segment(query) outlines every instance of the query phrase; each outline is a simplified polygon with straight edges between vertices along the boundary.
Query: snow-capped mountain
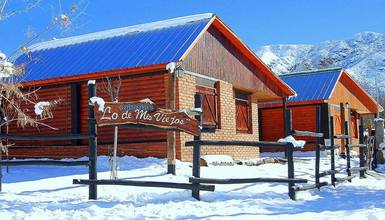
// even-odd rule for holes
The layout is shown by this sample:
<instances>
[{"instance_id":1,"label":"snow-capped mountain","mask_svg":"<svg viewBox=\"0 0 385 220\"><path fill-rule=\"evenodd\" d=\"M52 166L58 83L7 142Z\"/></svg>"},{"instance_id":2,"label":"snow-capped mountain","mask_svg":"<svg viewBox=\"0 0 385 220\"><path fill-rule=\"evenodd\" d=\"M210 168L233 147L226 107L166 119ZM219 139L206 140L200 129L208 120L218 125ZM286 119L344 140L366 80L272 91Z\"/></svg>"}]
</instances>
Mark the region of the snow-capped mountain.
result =
<instances>
[{"instance_id":1,"label":"snow-capped mountain","mask_svg":"<svg viewBox=\"0 0 385 220\"><path fill-rule=\"evenodd\" d=\"M363 32L355 35L352 39L342 40L330 40L314 45L305 44L291 45L275 45L263 46L255 51L258 56L275 72L279 74L308 70L336 67L342 67L347 70L349 74L353 76L357 81L375 97L378 93L377 87L383 95L385 84L385 34L370 32Z\"/></svg>"}]
</instances>

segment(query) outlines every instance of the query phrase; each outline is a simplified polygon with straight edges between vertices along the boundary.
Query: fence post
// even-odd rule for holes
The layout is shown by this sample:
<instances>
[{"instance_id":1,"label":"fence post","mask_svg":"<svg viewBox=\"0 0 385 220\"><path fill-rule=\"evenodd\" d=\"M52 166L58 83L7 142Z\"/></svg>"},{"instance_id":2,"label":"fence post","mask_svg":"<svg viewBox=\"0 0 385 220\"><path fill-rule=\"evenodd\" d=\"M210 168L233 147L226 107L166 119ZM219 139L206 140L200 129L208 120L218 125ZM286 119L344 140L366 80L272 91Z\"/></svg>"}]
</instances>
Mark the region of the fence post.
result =
<instances>
[{"instance_id":1,"label":"fence post","mask_svg":"<svg viewBox=\"0 0 385 220\"><path fill-rule=\"evenodd\" d=\"M378 160L382 158L379 156L383 153L380 150L380 144L384 142L384 120L380 119L381 118L377 118L374 120L375 128L375 145L373 155L373 169L375 169L376 168L378 163L382 163L384 161L380 161Z\"/></svg>"},{"instance_id":2,"label":"fence post","mask_svg":"<svg viewBox=\"0 0 385 220\"><path fill-rule=\"evenodd\" d=\"M346 162L347 168L346 166L347 176L349 177L351 176L351 172L350 149L348 146L350 143L350 138L346 138L345 146L346 158ZM348 122L345 121L344 123L345 135L349 135L349 129ZM349 179L347 180L350 182L353 180Z\"/></svg>"},{"instance_id":3,"label":"fence post","mask_svg":"<svg viewBox=\"0 0 385 220\"><path fill-rule=\"evenodd\" d=\"M316 137L316 149L315 174L315 183L318 189L320 189L320 145L320 138ZM321 129L320 130L321 120L321 114L320 108L318 105L316 108L316 132L319 133Z\"/></svg>"},{"instance_id":4,"label":"fence post","mask_svg":"<svg viewBox=\"0 0 385 220\"><path fill-rule=\"evenodd\" d=\"M89 105L88 129L89 137L89 147L88 151L89 159L89 179L92 180L97 180L97 136L96 138L97 131L95 118L94 107L93 105ZM96 96L96 87L95 80L91 80L89 81L88 82L88 95L89 99ZM97 184L91 182L89 185L89 199L92 199L96 200L97 198Z\"/></svg>"},{"instance_id":5,"label":"fence post","mask_svg":"<svg viewBox=\"0 0 385 220\"><path fill-rule=\"evenodd\" d=\"M335 146L334 139L334 120L333 116L330 116L330 133L329 137L330 137L331 148L330 152L331 156L331 172L332 170L331 177L331 183L335 188L335 173L334 175L335 167L335 155L334 144Z\"/></svg>"},{"instance_id":6,"label":"fence post","mask_svg":"<svg viewBox=\"0 0 385 220\"><path fill-rule=\"evenodd\" d=\"M3 150L0 146L0 193L2 190L2 176L3 178L2 169L2 150ZM3 101L4 100L0 99L0 108L2 109L0 109L4 114L3 110L4 112L3 107ZM2 128L0 125L0 135L2 132ZM3 116L5 117L5 113ZM1 139L0 137L0 141L2 141ZM1 121L3 121L2 119Z\"/></svg>"},{"instance_id":7,"label":"fence post","mask_svg":"<svg viewBox=\"0 0 385 220\"><path fill-rule=\"evenodd\" d=\"M359 131L359 144L364 144L364 136L363 121L362 116L360 120ZM361 168L365 166L366 160L365 162L364 148L360 147L359 150L359 160L360 166ZM365 170L360 170L360 178L365 178Z\"/></svg>"},{"instance_id":8,"label":"fence post","mask_svg":"<svg viewBox=\"0 0 385 220\"><path fill-rule=\"evenodd\" d=\"M286 148L287 153L288 169L288 177L289 179L293 179L294 177L294 163L293 156L294 146L292 143L288 143L287 146L287 150ZM295 183L291 182L289 182L288 185L288 194L290 199L294 200L296 199L294 185L295 187Z\"/></svg>"},{"instance_id":9,"label":"fence post","mask_svg":"<svg viewBox=\"0 0 385 220\"><path fill-rule=\"evenodd\" d=\"M202 139L200 133L198 136L194 136L194 141L198 141L193 145L193 166L192 173L193 177L195 177L199 178L200 176L200 166L201 144L198 142ZM200 200L200 184L198 183L193 183L192 191L192 195L195 199ZM194 106L196 108L202 108L202 98L200 94L195 94L194 99L195 97ZM201 128L202 125L201 114L197 114L195 118L199 123Z\"/></svg>"},{"instance_id":10,"label":"fence post","mask_svg":"<svg viewBox=\"0 0 385 220\"><path fill-rule=\"evenodd\" d=\"M0 193L2 190L2 176L3 178L2 171L2 148L0 148Z\"/></svg>"}]
</instances>

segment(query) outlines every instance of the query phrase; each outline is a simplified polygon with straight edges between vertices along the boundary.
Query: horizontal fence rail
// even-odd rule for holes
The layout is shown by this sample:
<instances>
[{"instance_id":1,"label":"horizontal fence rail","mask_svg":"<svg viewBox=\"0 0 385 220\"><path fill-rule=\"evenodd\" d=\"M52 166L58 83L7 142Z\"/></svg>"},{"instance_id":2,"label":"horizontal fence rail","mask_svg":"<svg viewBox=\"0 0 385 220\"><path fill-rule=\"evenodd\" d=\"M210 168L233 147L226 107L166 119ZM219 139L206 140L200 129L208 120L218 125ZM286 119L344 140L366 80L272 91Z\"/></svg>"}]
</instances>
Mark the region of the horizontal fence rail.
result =
<instances>
[{"instance_id":1,"label":"horizontal fence rail","mask_svg":"<svg viewBox=\"0 0 385 220\"><path fill-rule=\"evenodd\" d=\"M5 134L0 134L0 138L2 139L17 140L34 140L38 141L57 140L84 140L89 138L89 135L77 135L79 134L73 135L23 135Z\"/></svg>"},{"instance_id":2,"label":"horizontal fence rail","mask_svg":"<svg viewBox=\"0 0 385 220\"><path fill-rule=\"evenodd\" d=\"M322 133L307 131L294 130L293 129L292 134L296 136L312 137L317 137L319 138L324 137L324 134Z\"/></svg>"},{"instance_id":3,"label":"horizontal fence rail","mask_svg":"<svg viewBox=\"0 0 385 220\"><path fill-rule=\"evenodd\" d=\"M47 160L23 160L17 161L11 160L9 161L1 161L1 165L8 166L29 166L34 165L53 166L81 166L83 165L88 167L89 161L67 161Z\"/></svg>"},{"instance_id":4,"label":"horizontal fence rail","mask_svg":"<svg viewBox=\"0 0 385 220\"><path fill-rule=\"evenodd\" d=\"M337 134L333 136L335 137L333 138L338 139L349 139L353 137L350 135L341 134Z\"/></svg>"},{"instance_id":5,"label":"horizontal fence rail","mask_svg":"<svg viewBox=\"0 0 385 220\"><path fill-rule=\"evenodd\" d=\"M298 179L294 178L294 166L293 155L294 147L292 143L288 142L276 142L254 141L223 141L201 140L199 136L195 136L193 141L186 142L184 146L193 146L193 176L188 180L193 184L192 195L195 199L200 200L200 192L199 188L201 183L214 184L233 184L256 183L288 183L288 194L290 199L295 200L295 183L307 183L307 179ZM201 146L234 146L244 146L265 148L274 147L278 147L285 148L287 157L288 174L287 178L245 178L231 179L209 178L200 178L200 162Z\"/></svg>"},{"instance_id":6,"label":"horizontal fence rail","mask_svg":"<svg viewBox=\"0 0 385 220\"><path fill-rule=\"evenodd\" d=\"M288 143L284 142L277 142L257 141L220 141L202 140L197 140L193 141L189 141L185 143L185 146L193 146L196 144L210 146L224 146L222 147L234 145L239 146L261 147L276 147L289 148L289 147Z\"/></svg>"},{"instance_id":7,"label":"horizontal fence rail","mask_svg":"<svg viewBox=\"0 0 385 220\"><path fill-rule=\"evenodd\" d=\"M198 183L219 184L233 184L254 183L307 183L308 181L307 179L287 178L250 178L230 179L224 179L206 178L202 178L190 177L189 180L192 183Z\"/></svg>"},{"instance_id":8,"label":"horizontal fence rail","mask_svg":"<svg viewBox=\"0 0 385 220\"><path fill-rule=\"evenodd\" d=\"M152 181L130 180L92 180L74 179L72 184L85 184L106 185L119 185L130 186L151 187L172 188L181 189L185 189L192 190L193 188L193 184L189 183L182 183L164 182ZM205 191L213 191L215 190L215 186L213 185L200 185L200 190Z\"/></svg>"}]
</instances>

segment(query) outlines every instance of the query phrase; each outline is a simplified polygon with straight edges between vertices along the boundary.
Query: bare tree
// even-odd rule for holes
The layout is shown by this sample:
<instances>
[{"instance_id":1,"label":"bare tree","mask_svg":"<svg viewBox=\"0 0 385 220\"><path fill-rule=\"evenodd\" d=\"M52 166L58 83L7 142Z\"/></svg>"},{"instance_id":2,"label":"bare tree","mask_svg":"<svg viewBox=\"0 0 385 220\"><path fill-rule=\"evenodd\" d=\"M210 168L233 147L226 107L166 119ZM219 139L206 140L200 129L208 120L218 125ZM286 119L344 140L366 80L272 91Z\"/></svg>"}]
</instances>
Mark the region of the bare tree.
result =
<instances>
[{"instance_id":1,"label":"bare tree","mask_svg":"<svg viewBox=\"0 0 385 220\"><path fill-rule=\"evenodd\" d=\"M109 97L111 102L118 102L121 84L121 79L119 75L118 77L112 79L108 77L106 77L102 84L103 86L103 92L110 96ZM111 179L117 179L117 152L118 132L118 126L114 126L114 143L113 147L112 158L110 159L111 163Z\"/></svg>"},{"instance_id":2,"label":"bare tree","mask_svg":"<svg viewBox=\"0 0 385 220\"><path fill-rule=\"evenodd\" d=\"M74 4L67 12L63 12L60 8L60 13L54 17L48 26L38 33L33 35L30 39L23 43L13 52L7 56L0 51L0 97L1 107L0 114L1 118L0 126L8 126L12 123L16 123L17 126L23 128L30 126L37 128L41 126L47 127L56 130L56 128L43 122L47 119L53 118L52 109L59 105L61 101L60 97L55 100L39 101L37 93L40 88L32 89L24 89L22 84L25 79L25 67L30 62L36 61L30 56L31 52L29 48L30 45L42 39L43 36L56 28L69 28L73 18L77 18L82 13L77 13L78 7ZM0 1L0 22L12 16L23 13L26 13L40 5L43 0L27 0L23 1L24 5L20 8L11 8L10 4L18 1L6 0ZM15 62L18 56L23 54L28 58L26 62L17 64ZM6 145L0 144L0 148L7 153Z\"/></svg>"},{"instance_id":3,"label":"bare tree","mask_svg":"<svg viewBox=\"0 0 385 220\"><path fill-rule=\"evenodd\" d=\"M9 0L4 0L0 1L0 21L16 15L19 14L26 13L33 9L37 7L41 4L43 0L26 0L19 3L18 7L9 7L11 9L7 10L7 9L10 4L12 2Z\"/></svg>"}]
</instances>

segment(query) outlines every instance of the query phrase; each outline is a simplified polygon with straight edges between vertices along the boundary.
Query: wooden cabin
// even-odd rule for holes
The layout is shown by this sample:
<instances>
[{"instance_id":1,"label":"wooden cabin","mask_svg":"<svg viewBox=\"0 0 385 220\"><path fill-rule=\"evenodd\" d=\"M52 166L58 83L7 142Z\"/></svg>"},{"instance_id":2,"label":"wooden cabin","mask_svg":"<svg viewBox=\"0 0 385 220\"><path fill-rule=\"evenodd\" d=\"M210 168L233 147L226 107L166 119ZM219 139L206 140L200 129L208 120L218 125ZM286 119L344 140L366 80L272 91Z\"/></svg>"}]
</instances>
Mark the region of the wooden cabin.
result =
<instances>
[{"instance_id":1,"label":"wooden cabin","mask_svg":"<svg viewBox=\"0 0 385 220\"><path fill-rule=\"evenodd\" d=\"M310 131L316 132L316 111L317 105L320 109L320 128L322 133L329 134L329 116L333 116L334 130L334 134L343 134L343 130L344 122L348 120L350 114L351 120L350 129L350 133L353 137L353 143L358 143L358 130L359 120L362 116L376 113L378 107L376 101L356 82L349 75L346 70L338 68L313 71L293 73L281 75L281 79L296 91L296 95L287 100L287 108L292 110L292 128L297 130ZM260 135L260 139L266 141L276 141L284 136L283 103L271 102L269 103L262 103L259 105ZM315 144L315 139L310 137L297 137L297 139L304 139L307 143L302 150L307 151L314 150ZM349 104L350 112L348 112L347 103ZM341 144L337 139L335 144ZM275 152L280 149L274 149Z\"/></svg>"},{"instance_id":2,"label":"wooden cabin","mask_svg":"<svg viewBox=\"0 0 385 220\"><path fill-rule=\"evenodd\" d=\"M202 14L109 30L39 43L31 47L31 52L20 56L16 63L25 64L27 82L23 83L24 89L38 88L38 101L61 100L53 110L53 117L43 121L59 130L55 131L45 127L20 129L14 124L9 125L8 133L64 134L87 134L88 101L87 80L96 80L97 96L111 101L104 89L106 78L115 79L119 76L121 83L119 101L126 102L150 98L160 109L170 106L172 92L175 96L176 109L189 109L194 107L194 95L198 93L203 95L203 128L202 139L221 140L258 140L258 113L257 102L268 101L276 101L294 95L294 91L270 70L215 14ZM167 157L167 136L165 131L139 130L119 128L118 143L118 155ZM87 141L30 142L20 141L15 144L24 148L11 148L9 157L79 157L87 155ZM224 148L220 147L203 147L202 154L228 154L237 159L253 158L258 157L259 149L233 146ZM112 151L113 135L113 127L98 127L98 153L108 154ZM176 155L178 159L190 160L192 156L191 147L184 147L185 141L193 139L192 135L176 132ZM169 79L174 76L165 67L172 62L176 63L178 74L174 88ZM67 146L65 149L59 146Z\"/></svg>"}]
</instances>

